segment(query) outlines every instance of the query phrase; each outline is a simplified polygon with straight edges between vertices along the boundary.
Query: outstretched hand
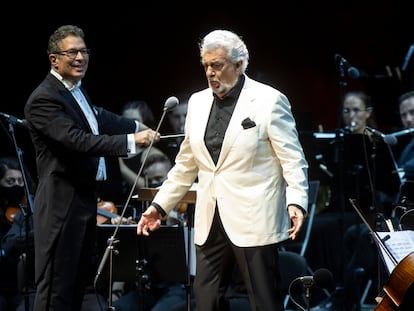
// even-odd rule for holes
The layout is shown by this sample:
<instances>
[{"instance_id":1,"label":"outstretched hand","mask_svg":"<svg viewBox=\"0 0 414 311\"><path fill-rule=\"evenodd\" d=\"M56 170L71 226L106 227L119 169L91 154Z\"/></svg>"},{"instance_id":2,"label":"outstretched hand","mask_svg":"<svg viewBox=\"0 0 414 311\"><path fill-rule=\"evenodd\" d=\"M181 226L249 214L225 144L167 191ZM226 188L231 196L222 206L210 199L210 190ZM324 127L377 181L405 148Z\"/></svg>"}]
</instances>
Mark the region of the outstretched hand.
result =
<instances>
[{"instance_id":1,"label":"outstretched hand","mask_svg":"<svg viewBox=\"0 0 414 311\"><path fill-rule=\"evenodd\" d=\"M303 210L298 207L293 205L289 205L288 208L289 217L292 223L292 227L288 229L289 237L294 241L300 231L303 224L304 218Z\"/></svg>"},{"instance_id":2,"label":"outstretched hand","mask_svg":"<svg viewBox=\"0 0 414 311\"><path fill-rule=\"evenodd\" d=\"M142 235L148 236L150 232L150 231L154 231L158 229L161 225L161 221L162 217L161 215L154 206L150 205L147 210L143 213L142 214L140 219L137 225L137 234L139 235L144 234Z\"/></svg>"}]
</instances>

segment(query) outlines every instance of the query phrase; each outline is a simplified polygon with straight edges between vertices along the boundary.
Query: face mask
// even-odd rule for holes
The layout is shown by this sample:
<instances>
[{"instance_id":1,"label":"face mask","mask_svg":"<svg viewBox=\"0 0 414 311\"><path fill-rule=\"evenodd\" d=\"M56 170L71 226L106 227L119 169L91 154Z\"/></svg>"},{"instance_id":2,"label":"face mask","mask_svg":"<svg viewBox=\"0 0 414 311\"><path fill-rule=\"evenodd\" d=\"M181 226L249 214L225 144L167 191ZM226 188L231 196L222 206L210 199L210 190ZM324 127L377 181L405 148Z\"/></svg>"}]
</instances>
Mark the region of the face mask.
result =
<instances>
[{"instance_id":1,"label":"face mask","mask_svg":"<svg viewBox=\"0 0 414 311\"><path fill-rule=\"evenodd\" d=\"M18 207L19 203L20 203L24 196L24 187L16 185L15 186L9 187L0 186L0 197L2 197L8 204L10 206Z\"/></svg>"}]
</instances>

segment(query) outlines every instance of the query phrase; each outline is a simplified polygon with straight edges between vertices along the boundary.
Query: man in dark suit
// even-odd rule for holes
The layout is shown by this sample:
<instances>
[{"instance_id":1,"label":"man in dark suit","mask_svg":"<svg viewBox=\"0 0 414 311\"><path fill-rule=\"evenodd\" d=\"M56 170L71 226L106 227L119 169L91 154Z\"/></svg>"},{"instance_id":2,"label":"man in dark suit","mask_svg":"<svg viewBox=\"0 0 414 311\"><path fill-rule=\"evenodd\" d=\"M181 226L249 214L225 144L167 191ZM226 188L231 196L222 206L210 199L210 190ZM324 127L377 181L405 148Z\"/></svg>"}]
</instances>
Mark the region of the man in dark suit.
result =
<instances>
[{"instance_id":1,"label":"man in dark suit","mask_svg":"<svg viewBox=\"0 0 414 311\"><path fill-rule=\"evenodd\" d=\"M30 131L36 154L36 162L39 181L34 203L35 257L35 279L37 287L34 311L57 310L80 310L92 254L96 224L97 200L95 192L97 185L107 177L104 157L123 157L135 152L135 144L145 146L159 139L159 134L144 125L92 105L85 91L81 86L81 81L87 71L90 52L85 43L83 30L74 25L65 25L58 28L49 38L48 53L51 69L44 80L31 94L25 106L25 116L29 124Z\"/></svg>"}]
</instances>

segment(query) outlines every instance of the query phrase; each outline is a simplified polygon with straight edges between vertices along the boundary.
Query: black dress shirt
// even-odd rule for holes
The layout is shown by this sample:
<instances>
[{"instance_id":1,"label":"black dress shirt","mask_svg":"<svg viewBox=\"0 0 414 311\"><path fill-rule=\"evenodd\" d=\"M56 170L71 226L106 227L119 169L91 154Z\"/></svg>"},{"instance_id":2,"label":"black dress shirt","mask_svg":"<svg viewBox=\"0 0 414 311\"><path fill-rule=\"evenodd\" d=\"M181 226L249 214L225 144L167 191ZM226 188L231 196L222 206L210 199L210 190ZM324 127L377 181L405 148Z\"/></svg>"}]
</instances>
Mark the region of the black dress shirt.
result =
<instances>
[{"instance_id":1,"label":"black dress shirt","mask_svg":"<svg viewBox=\"0 0 414 311\"><path fill-rule=\"evenodd\" d=\"M242 74L239 80L232 90L222 99L218 98L214 93L214 99L208 122L204 138L206 145L215 164L217 164L225 134L232 115L244 83L245 78Z\"/></svg>"}]
</instances>

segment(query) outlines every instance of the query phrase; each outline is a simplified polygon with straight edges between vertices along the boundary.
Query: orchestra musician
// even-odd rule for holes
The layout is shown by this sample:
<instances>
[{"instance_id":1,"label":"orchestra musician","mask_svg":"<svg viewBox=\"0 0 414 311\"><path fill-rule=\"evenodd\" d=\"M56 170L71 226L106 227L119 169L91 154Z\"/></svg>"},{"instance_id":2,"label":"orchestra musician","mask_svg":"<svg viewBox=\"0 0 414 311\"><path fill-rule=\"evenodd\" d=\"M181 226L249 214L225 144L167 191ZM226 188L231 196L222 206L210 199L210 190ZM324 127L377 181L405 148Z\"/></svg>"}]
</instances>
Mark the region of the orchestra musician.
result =
<instances>
[{"instance_id":1,"label":"orchestra musician","mask_svg":"<svg viewBox=\"0 0 414 311\"><path fill-rule=\"evenodd\" d=\"M399 171L402 176L403 180L400 190L399 199L395 209L395 216L398 217L397 224L402 227L398 229L414 229L414 212L412 212L414 205L414 134L412 133L409 138L410 139L404 141L405 145L399 155L398 162ZM405 129L414 129L414 91L410 91L405 93L404 93L398 98L400 119L402 124Z\"/></svg>"},{"instance_id":2,"label":"orchestra musician","mask_svg":"<svg viewBox=\"0 0 414 311\"><path fill-rule=\"evenodd\" d=\"M19 257L22 251L26 251L25 220L23 211L28 208L26 195L24 185L24 180L21 168L17 158L5 156L0 159L0 262L0 271L1 275L0 282L0 310L15 310L23 301L23 296L18 287L17 272ZM30 193L34 193L35 187L36 186L29 173L26 170L26 179L28 183ZM32 253L26 255L32 259ZM31 236L33 239L33 232L30 232ZM29 212L27 217L31 217ZM17 234L10 234L13 232Z\"/></svg>"}]
</instances>

